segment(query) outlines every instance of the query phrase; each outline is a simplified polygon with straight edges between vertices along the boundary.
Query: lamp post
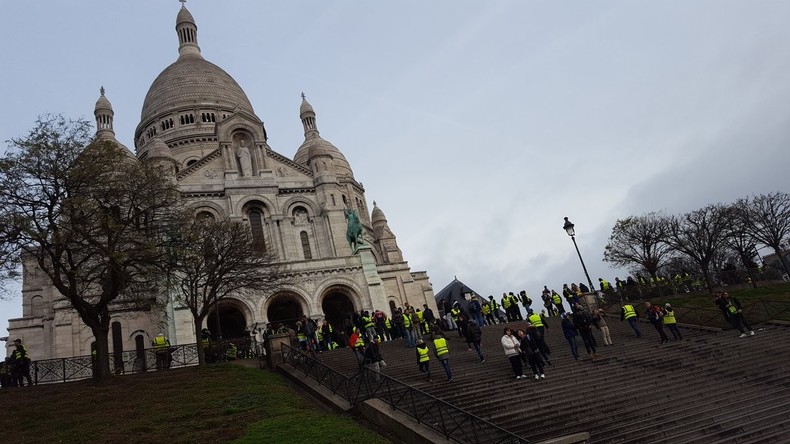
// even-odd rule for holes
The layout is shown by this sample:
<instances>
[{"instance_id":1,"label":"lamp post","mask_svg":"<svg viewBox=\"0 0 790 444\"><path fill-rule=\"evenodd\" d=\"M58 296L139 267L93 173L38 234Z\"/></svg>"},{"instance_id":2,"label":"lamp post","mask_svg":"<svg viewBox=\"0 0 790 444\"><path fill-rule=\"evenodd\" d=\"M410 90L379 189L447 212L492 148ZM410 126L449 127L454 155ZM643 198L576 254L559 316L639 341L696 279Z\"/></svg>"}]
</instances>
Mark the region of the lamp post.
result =
<instances>
[{"instance_id":1,"label":"lamp post","mask_svg":"<svg viewBox=\"0 0 790 444\"><path fill-rule=\"evenodd\" d=\"M595 291L593 284L588 273L577 244L575 240L575 235L574 224L568 220L568 217L564 217L565 222L563 228L566 232L571 238L575 247L586 277L589 285L590 291Z\"/></svg>"}]
</instances>

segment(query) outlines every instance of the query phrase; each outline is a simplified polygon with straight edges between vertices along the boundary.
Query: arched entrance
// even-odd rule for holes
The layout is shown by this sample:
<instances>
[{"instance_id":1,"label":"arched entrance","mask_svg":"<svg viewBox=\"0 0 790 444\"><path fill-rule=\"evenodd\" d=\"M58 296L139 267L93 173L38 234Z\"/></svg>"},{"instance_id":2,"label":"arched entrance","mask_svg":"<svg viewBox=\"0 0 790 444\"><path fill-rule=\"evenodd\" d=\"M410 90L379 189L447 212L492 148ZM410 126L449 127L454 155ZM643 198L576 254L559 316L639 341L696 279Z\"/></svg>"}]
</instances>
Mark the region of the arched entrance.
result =
<instances>
[{"instance_id":1,"label":"arched entrance","mask_svg":"<svg viewBox=\"0 0 790 444\"><path fill-rule=\"evenodd\" d=\"M208 316L207 324L210 331L215 338L230 339L244 338L250 335L246 332L247 326L244 314L237 308L231 305L220 305L217 310L213 310Z\"/></svg>"},{"instance_id":2,"label":"arched entrance","mask_svg":"<svg viewBox=\"0 0 790 444\"><path fill-rule=\"evenodd\" d=\"M267 312L267 321L273 324L282 323L293 327L302 315L303 313L302 307L296 296L290 295L278 295L273 298L268 307Z\"/></svg>"},{"instance_id":3,"label":"arched entrance","mask_svg":"<svg viewBox=\"0 0 790 444\"><path fill-rule=\"evenodd\" d=\"M351 298L345 293L339 290L330 290L322 300L322 309L326 319L330 325L332 325L334 330L339 332L343 331L344 319L355 310Z\"/></svg>"}]
</instances>

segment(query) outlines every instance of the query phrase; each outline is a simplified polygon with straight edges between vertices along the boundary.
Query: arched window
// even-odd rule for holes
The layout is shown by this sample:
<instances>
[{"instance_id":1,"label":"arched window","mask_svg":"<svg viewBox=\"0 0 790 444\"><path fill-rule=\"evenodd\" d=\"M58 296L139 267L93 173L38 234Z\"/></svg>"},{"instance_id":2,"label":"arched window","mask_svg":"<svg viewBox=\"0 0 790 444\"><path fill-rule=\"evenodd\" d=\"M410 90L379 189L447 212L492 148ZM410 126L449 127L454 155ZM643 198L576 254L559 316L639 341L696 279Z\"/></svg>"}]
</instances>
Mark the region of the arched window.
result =
<instances>
[{"instance_id":1,"label":"arched window","mask_svg":"<svg viewBox=\"0 0 790 444\"><path fill-rule=\"evenodd\" d=\"M262 252L266 251L265 238L263 228L263 215L259 209L255 208L249 211L249 222L254 244L256 249Z\"/></svg>"},{"instance_id":2,"label":"arched window","mask_svg":"<svg viewBox=\"0 0 790 444\"><path fill-rule=\"evenodd\" d=\"M302 246L305 260L312 260L312 255L310 245L308 235L306 231L300 231L300 237Z\"/></svg>"},{"instance_id":3,"label":"arched window","mask_svg":"<svg viewBox=\"0 0 790 444\"><path fill-rule=\"evenodd\" d=\"M215 217L214 216L211 212L207 211L201 211L197 213L195 220L200 223L203 222L211 222L215 221Z\"/></svg>"},{"instance_id":4,"label":"arched window","mask_svg":"<svg viewBox=\"0 0 790 444\"><path fill-rule=\"evenodd\" d=\"M44 317L44 300L42 296L36 295L31 298L31 317Z\"/></svg>"}]
</instances>

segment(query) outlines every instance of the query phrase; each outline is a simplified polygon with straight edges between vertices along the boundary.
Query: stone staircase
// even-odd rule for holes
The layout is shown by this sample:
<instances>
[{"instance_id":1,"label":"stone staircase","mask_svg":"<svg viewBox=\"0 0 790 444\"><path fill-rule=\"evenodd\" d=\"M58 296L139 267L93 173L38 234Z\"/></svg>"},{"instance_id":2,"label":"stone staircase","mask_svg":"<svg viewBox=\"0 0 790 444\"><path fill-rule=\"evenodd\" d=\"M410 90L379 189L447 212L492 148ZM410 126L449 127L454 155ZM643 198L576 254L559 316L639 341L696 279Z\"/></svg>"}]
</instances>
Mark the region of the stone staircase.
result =
<instances>
[{"instance_id":1,"label":"stone staircase","mask_svg":"<svg viewBox=\"0 0 790 444\"><path fill-rule=\"evenodd\" d=\"M659 346L657 333L648 323L639 324L644 337L636 338L627 323L611 318L609 324L614 346L603 346L599 336L599 359L575 361L561 332L558 318L551 318L546 336L553 366L546 366L546 380L534 380L527 365L524 372L531 378L516 381L500 345L502 325L483 327L483 348L487 361L481 364L477 356L455 332L448 332L453 382L447 383L442 367L434 357L431 361L433 383L428 383L418 370L414 350L406 348L403 340L384 342L380 348L387 365L385 373L535 442L579 432L590 432L591 442L622 443L746 443L790 442L790 357L786 351L790 342L790 327L768 325L754 336L741 339L733 331L718 332L681 328L684 340ZM341 349L318 355L325 364L348 375L354 374L358 369L349 349ZM512 328L523 327L523 323L511 323ZM580 353L585 354L579 339Z\"/></svg>"}]
</instances>

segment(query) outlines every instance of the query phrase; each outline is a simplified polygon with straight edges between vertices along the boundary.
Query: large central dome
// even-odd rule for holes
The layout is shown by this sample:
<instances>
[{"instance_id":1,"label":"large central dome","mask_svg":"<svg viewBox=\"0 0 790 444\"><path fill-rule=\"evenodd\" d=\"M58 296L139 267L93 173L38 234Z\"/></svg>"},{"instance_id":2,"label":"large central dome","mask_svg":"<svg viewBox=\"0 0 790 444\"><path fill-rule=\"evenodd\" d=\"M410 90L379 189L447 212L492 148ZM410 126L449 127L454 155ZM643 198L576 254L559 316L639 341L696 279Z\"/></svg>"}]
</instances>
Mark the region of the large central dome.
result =
<instances>
[{"instance_id":1,"label":"large central dome","mask_svg":"<svg viewBox=\"0 0 790 444\"><path fill-rule=\"evenodd\" d=\"M202 57L197 40L197 27L190 12L182 5L176 20L176 31L179 41L179 57L175 62L163 70L151 85L143 103L140 122L135 133L136 146L138 150L149 140L166 132L176 135L186 130L194 134L195 132L212 133L217 117L215 110L223 116L237 109L255 115L252 106L247 96L235 80L221 68L207 61Z\"/></svg>"},{"instance_id":2,"label":"large central dome","mask_svg":"<svg viewBox=\"0 0 790 444\"><path fill-rule=\"evenodd\" d=\"M183 108L205 106L213 108L222 108L232 110L237 107L248 112L253 112L252 105L244 92L234 79L219 67L197 55L182 56L175 62L162 71L152 84L145 98L141 114L141 122L147 122L161 113Z\"/></svg>"}]
</instances>

